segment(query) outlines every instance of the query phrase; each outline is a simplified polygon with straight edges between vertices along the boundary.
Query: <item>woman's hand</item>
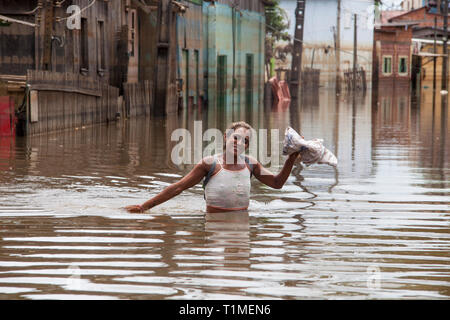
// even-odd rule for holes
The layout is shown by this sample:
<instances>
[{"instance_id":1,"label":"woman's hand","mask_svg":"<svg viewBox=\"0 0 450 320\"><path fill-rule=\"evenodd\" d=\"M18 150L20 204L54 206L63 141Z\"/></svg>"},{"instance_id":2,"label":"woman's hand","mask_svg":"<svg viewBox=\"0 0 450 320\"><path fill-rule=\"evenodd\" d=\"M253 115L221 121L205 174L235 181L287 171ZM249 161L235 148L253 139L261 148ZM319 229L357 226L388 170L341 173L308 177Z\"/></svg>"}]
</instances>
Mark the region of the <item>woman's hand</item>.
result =
<instances>
[{"instance_id":1,"label":"woman's hand","mask_svg":"<svg viewBox=\"0 0 450 320\"><path fill-rule=\"evenodd\" d=\"M295 152L289 155L289 159L295 160L300 155L300 151L296 152Z\"/></svg>"},{"instance_id":2,"label":"woman's hand","mask_svg":"<svg viewBox=\"0 0 450 320\"><path fill-rule=\"evenodd\" d=\"M143 213L145 212L144 208L140 205L130 205L132 206L128 206L124 208L130 213Z\"/></svg>"}]
</instances>

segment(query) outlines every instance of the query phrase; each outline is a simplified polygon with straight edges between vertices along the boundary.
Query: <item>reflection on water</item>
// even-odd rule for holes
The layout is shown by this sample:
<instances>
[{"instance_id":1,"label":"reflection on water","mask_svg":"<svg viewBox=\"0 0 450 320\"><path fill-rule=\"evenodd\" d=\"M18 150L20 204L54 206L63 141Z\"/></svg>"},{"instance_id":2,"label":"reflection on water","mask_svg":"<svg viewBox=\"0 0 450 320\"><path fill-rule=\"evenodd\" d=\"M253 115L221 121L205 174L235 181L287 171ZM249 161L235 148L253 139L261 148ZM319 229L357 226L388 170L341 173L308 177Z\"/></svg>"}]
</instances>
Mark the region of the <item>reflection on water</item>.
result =
<instances>
[{"instance_id":1,"label":"reflection on water","mask_svg":"<svg viewBox=\"0 0 450 320\"><path fill-rule=\"evenodd\" d=\"M352 96L323 90L303 96L297 104L229 110L203 110L196 108L165 120L141 119L41 136L0 140L0 299L181 299L424 298L448 299L450 295L449 166L450 137L448 109L438 96L433 106L431 92L410 95L408 88L388 86L374 94ZM320 165L308 167L297 166L282 190L273 190L253 180L250 211L228 214L206 214L201 185L197 186L144 215L129 215L119 208L146 200L187 173L192 166L175 166L169 158L175 142L170 141L171 133L178 128L186 128L194 132L194 120L202 121L203 129L216 128L223 131L231 121L246 120L257 129L279 129L282 133L289 124L308 138L323 138L326 146L338 156L338 169Z\"/></svg>"}]
</instances>

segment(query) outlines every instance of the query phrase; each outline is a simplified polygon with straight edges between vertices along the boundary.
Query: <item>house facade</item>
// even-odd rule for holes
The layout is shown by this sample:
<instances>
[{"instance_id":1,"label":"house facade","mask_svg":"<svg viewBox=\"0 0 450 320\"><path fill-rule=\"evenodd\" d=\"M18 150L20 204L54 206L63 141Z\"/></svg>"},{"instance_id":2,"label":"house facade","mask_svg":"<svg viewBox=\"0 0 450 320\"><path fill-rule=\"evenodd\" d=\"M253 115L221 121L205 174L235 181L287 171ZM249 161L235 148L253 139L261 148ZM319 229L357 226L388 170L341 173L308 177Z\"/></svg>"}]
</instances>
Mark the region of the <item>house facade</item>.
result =
<instances>
[{"instance_id":1,"label":"house facade","mask_svg":"<svg viewBox=\"0 0 450 320\"><path fill-rule=\"evenodd\" d=\"M387 22L391 24L399 24L406 23L413 24L412 29L412 33L411 46L412 50L411 61L411 78L414 85L424 85L428 87L431 85L427 81L433 81L434 67L434 59L436 59L436 78L439 88L442 76L442 69L443 37L445 37L443 15L429 6L425 6L420 8L406 12L389 18ZM434 40L436 34L436 51L434 47Z\"/></svg>"},{"instance_id":2,"label":"house facade","mask_svg":"<svg viewBox=\"0 0 450 320\"><path fill-rule=\"evenodd\" d=\"M211 108L236 108L257 106L263 101L265 20L264 7L262 1L246 0L236 1L226 0L212 1L193 0L180 2L187 6L186 13L177 17L177 78L179 82L182 107L196 106L206 104Z\"/></svg>"},{"instance_id":3,"label":"house facade","mask_svg":"<svg viewBox=\"0 0 450 320\"><path fill-rule=\"evenodd\" d=\"M32 134L83 126L101 122L114 121L118 115L128 117L147 115L163 115L176 112L181 108L207 105L211 108L253 108L263 102L263 75L265 26L264 3L258 0L219 0L215 1L191 0L170 1L166 0L69 0L65 1L47 0L3 0L0 6L0 96L15 96L15 107L25 124L24 131Z\"/></svg>"},{"instance_id":4,"label":"house facade","mask_svg":"<svg viewBox=\"0 0 450 320\"><path fill-rule=\"evenodd\" d=\"M408 87L411 79L411 61L412 55L411 48L413 33L413 28L418 23L409 21L388 22L393 17L402 13L400 12L381 12L381 19L375 23L374 34L373 69L373 86L376 88L384 87L388 88L397 85L403 85Z\"/></svg>"}]
</instances>

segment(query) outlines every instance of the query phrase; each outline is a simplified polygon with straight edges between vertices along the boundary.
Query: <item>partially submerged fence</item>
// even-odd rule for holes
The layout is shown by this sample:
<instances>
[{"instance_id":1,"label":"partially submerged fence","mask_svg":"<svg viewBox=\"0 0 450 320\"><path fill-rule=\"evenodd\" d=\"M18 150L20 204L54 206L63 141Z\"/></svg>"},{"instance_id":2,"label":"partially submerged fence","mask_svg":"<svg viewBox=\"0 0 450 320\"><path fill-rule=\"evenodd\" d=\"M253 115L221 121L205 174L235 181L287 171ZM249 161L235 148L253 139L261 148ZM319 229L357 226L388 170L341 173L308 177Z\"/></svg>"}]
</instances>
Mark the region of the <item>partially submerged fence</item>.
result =
<instances>
[{"instance_id":1,"label":"partially submerged fence","mask_svg":"<svg viewBox=\"0 0 450 320\"><path fill-rule=\"evenodd\" d=\"M351 69L344 70L344 82L347 90L362 90L366 91L367 87L366 72L363 67L358 68L360 69L355 70L355 72ZM356 74L356 78L354 82L354 79L354 78Z\"/></svg>"},{"instance_id":2,"label":"partially submerged fence","mask_svg":"<svg viewBox=\"0 0 450 320\"><path fill-rule=\"evenodd\" d=\"M125 106L124 114L127 118L139 116L148 116L152 115L152 110L151 106L153 106L152 90L151 81L146 80L138 83L124 83L124 108Z\"/></svg>"},{"instance_id":3,"label":"partially submerged fence","mask_svg":"<svg viewBox=\"0 0 450 320\"><path fill-rule=\"evenodd\" d=\"M27 76L27 93L29 96L27 107L27 134L35 134L87 126L98 123L114 121L118 110L118 105L119 89L85 76L69 73L60 73L45 71L39 71L29 70Z\"/></svg>"},{"instance_id":4,"label":"partially submerged fence","mask_svg":"<svg viewBox=\"0 0 450 320\"><path fill-rule=\"evenodd\" d=\"M320 86L320 69L306 68L303 69L301 76L301 84L302 92L313 90L318 90Z\"/></svg>"}]
</instances>

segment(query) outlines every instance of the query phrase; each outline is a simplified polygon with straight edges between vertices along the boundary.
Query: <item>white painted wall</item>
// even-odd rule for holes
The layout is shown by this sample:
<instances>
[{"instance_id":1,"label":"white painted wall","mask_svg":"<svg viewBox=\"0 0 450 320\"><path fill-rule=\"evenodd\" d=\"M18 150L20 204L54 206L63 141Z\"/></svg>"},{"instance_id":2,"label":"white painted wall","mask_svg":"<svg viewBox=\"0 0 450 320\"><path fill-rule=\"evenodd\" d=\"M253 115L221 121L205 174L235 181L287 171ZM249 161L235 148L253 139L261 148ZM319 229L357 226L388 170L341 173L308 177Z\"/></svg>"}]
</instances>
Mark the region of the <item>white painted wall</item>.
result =
<instances>
[{"instance_id":1,"label":"white painted wall","mask_svg":"<svg viewBox=\"0 0 450 320\"><path fill-rule=\"evenodd\" d=\"M302 67L312 67L321 69L321 84L327 87L334 87L335 78L336 62L334 47L333 26L336 30L337 20L337 4L338 0L307 0L305 11L304 42L304 49ZM373 29L373 0L341 0L341 30L340 34L341 42L341 53L340 60L341 70L352 67L353 61L354 14L358 14L358 34L357 38L358 44L358 65L361 65L367 72L367 79L370 84L372 65ZM291 23L289 32L293 37L295 26L295 16L296 0L281 0L280 5L287 13ZM329 49L327 54L325 48Z\"/></svg>"}]
</instances>

